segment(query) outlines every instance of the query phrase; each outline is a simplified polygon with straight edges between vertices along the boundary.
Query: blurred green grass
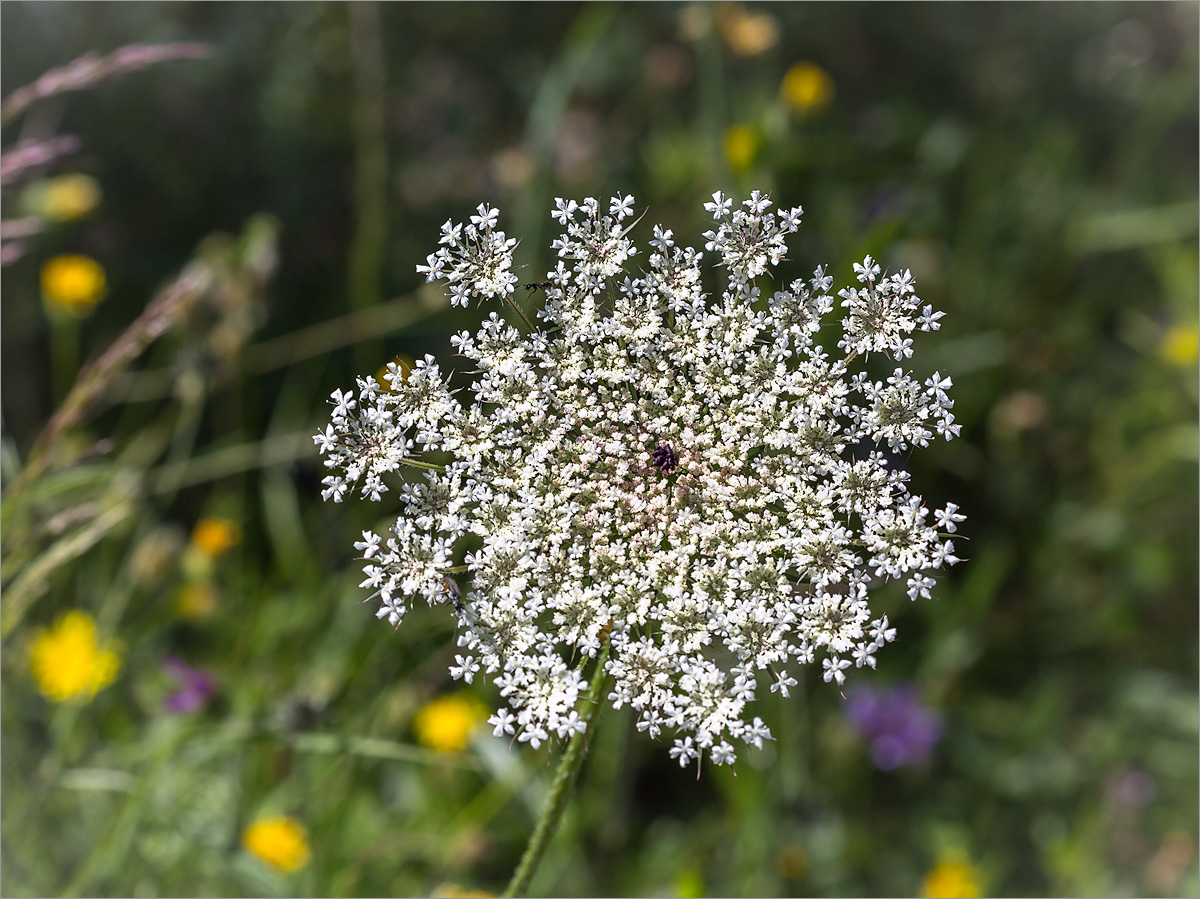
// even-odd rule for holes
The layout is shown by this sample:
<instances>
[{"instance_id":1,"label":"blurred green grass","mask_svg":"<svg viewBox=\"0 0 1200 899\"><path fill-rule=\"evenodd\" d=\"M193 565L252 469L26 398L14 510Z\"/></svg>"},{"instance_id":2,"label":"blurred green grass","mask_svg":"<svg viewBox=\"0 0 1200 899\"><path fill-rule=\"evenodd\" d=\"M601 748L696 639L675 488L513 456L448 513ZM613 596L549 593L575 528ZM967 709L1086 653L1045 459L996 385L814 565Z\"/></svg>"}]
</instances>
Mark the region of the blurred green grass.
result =
<instances>
[{"instance_id":1,"label":"blurred green grass","mask_svg":"<svg viewBox=\"0 0 1200 899\"><path fill-rule=\"evenodd\" d=\"M761 701L778 741L730 771L681 772L620 713L605 711L575 802L533 889L557 895L913 895L937 861L963 854L985 893L1013 895L1193 895L1197 893L1197 362L1189 340L1197 325L1197 8L1195 3L991 5L382 4L378 28L358 27L342 4L3 4L3 95L86 52L138 42L197 40L212 44L211 59L170 63L43 102L4 129L4 140L74 133L83 147L51 170L91 173L105 197L91 218L45 231L2 275L5 594L32 562L100 520L95 541L37 577L26 618L4 629L0 824L4 895L427 895L441 884L499 892L518 859L553 769L545 756L477 733L459 754L420 746L412 719L430 699L451 691L452 622L418 610L393 633L361 601L351 542L378 510L321 504L309 434L324 426L327 394L401 353L449 359L448 335L479 318L424 290L413 268L433 248L439 223L486 201L499 206L532 281L547 268L551 198L629 192L686 241L699 240L701 203L714 190L762 189L807 211L788 275L827 261L840 282L863 252L913 270L921 296L948 313L922 364L952 374L963 438L911 462L931 502L962 505L970 544L936 604L911 605L899 590L886 610L901 632L869 683L916 682L946 728L928 767L881 773L844 717L842 698L813 677L791 701ZM194 255L214 283L187 319L109 385L105 405L68 433L20 503L11 503L15 474L55 409L52 330L39 300L39 265L60 252L86 252L105 266L109 295L79 327L80 359L97 358ZM125 653L117 680L85 704L53 704L40 695L27 663L36 630L70 608L88 609ZM275 873L241 848L242 829L273 811L292 815L308 829L313 860L294 874ZM165 713L170 656L213 673L219 688L200 711ZM779 87L790 67L808 60L828 74L833 95L805 109L790 105ZM236 522L241 538L225 555L199 561L187 537L205 515ZM178 593L203 583L213 608L180 615ZM243 226L263 211L278 223L277 239ZM18 195L5 192L4 219L20 214Z\"/></svg>"}]
</instances>

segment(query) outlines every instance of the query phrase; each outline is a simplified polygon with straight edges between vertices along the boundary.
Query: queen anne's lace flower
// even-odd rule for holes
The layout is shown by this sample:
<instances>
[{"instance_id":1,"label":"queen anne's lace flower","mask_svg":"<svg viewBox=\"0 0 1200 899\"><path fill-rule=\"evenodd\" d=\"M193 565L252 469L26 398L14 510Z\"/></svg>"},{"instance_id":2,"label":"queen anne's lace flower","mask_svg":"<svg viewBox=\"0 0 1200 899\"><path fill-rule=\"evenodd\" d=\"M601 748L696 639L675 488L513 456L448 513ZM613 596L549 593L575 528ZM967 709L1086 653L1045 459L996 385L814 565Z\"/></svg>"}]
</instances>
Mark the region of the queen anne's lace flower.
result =
<instances>
[{"instance_id":1,"label":"queen anne's lace flower","mask_svg":"<svg viewBox=\"0 0 1200 899\"><path fill-rule=\"evenodd\" d=\"M738 206L718 192L706 206L715 221L704 243L726 273L726 287L714 304L701 289L701 252L676 246L672 232L656 226L645 270L634 278L623 271L637 250L628 236L633 197L614 197L606 214L597 200L557 201L553 216L563 226L539 330L524 334L493 311L475 336L463 331L451 342L477 371L472 396L456 396L431 355L407 372L389 367L389 389L361 377L356 395L334 392L332 424L315 438L331 470L324 495L339 502L352 492L378 501L401 466L422 473L399 492L405 510L386 535L363 534L364 585L381 600L379 615L397 624L414 596L452 607L461 627L453 677L492 675L508 705L489 719L496 732L537 745L584 729L580 706L603 645L612 705L634 707L641 731L674 736L672 754L683 766L705 754L717 765L735 760L734 741L760 748L771 731L747 710L763 682L787 696L794 666L820 660L825 681L842 685L850 667L876 666L876 651L896 636L886 616L872 617L867 594L876 583L903 578L912 599L930 597L936 570L957 561L950 535L964 518L953 503L932 513L883 451L906 452L958 434L947 393L952 381L938 373L922 382L900 367L881 381L850 367L875 352L899 362L913 355L912 332L936 330L941 313L920 304L909 271L885 275L870 257L854 267L859 286L838 292L844 311L834 357L815 341L835 303L824 267L764 297L757 282L786 256L786 238L799 228L802 209L771 211L771 200L756 192ZM443 225L440 249L418 270L449 282L454 302L512 297L512 240L496 229L497 211L482 205L467 225ZM468 573L465 591L450 576Z\"/></svg>"}]
</instances>

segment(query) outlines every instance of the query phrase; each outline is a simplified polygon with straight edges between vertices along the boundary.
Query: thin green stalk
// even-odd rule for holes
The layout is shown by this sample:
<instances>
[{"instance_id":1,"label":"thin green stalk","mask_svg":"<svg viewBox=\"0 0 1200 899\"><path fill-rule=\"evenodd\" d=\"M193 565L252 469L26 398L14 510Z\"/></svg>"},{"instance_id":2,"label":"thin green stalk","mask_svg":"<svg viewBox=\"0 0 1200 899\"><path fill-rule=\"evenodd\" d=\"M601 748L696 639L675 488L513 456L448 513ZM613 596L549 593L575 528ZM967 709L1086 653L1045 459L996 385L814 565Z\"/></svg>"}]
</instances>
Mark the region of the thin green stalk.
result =
<instances>
[{"instance_id":1,"label":"thin green stalk","mask_svg":"<svg viewBox=\"0 0 1200 899\"><path fill-rule=\"evenodd\" d=\"M60 437L80 423L100 402L113 379L124 370L155 340L177 323L203 292L211 287L215 276L208 265L195 261L183 270L177 279L157 294L138 317L104 353L79 372L75 383L29 451L25 466L5 497L3 508L6 527L13 512L22 508L20 498L24 490L50 466L53 449Z\"/></svg>"},{"instance_id":2,"label":"thin green stalk","mask_svg":"<svg viewBox=\"0 0 1200 899\"><path fill-rule=\"evenodd\" d=\"M597 663L587 695L584 712L585 729L572 736L560 762L549 794L524 854L503 895L507 899L525 895L531 882L560 823L593 731L606 681L604 665L608 656L610 644L606 643L597 659Z\"/></svg>"},{"instance_id":3,"label":"thin green stalk","mask_svg":"<svg viewBox=\"0 0 1200 899\"><path fill-rule=\"evenodd\" d=\"M54 571L73 560L89 549L108 533L134 514L136 510L135 505L126 499L118 502L83 528L60 540L20 572L12 584L6 587L0 609L0 639L6 639L34 601L44 594Z\"/></svg>"},{"instance_id":4,"label":"thin green stalk","mask_svg":"<svg viewBox=\"0 0 1200 899\"><path fill-rule=\"evenodd\" d=\"M55 404L61 404L68 394L79 372L80 346L80 322L61 313L55 313L51 321L50 347L51 355L51 380Z\"/></svg>"},{"instance_id":5,"label":"thin green stalk","mask_svg":"<svg viewBox=\"0 0 1200 899\"><path fill-rule=\"evenodd\" d=\"M722 141L723 123L726 119L725 78L720 40L717 32L714 9L701 5L708 17L707 27L698 42L699 98L700 104L699 119L703 131L708 141L710 153L708 160L710 167L709 175L718 178L726 174L722 159Z\"/></svg>"},{"instance_id":6,"label":"thin green stalk","mask_svg":"<svg viewBox=\"0 0 1200 899\"><path fill-rule=\"evenodd\" d=\"M349 290L351 305L356 311L371 308L380 304L384 256L387 237L387 152L385 116L386 84L379 5L374 2L357 2L348 5L350 43L354 84L353 127L355 154L355 229L350 249L349 272ZM356 364L361 370L375 370L383 346L377 336L356 346Z\"/></svg>"}]
</instances>

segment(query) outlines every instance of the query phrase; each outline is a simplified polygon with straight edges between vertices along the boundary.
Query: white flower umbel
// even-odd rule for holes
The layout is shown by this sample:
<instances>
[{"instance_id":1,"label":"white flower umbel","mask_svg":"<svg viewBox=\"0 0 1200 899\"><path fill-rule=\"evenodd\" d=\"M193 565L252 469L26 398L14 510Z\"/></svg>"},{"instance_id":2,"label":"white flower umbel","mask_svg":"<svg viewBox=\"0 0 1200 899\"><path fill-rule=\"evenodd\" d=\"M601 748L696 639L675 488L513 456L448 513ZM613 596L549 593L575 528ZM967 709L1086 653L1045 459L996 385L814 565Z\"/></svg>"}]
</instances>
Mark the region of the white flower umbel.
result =
<instances>
[{"instance_id":1,"label":"white flower umbel","mask_svg":"<svg viewBox=\"0 0 1200 899\"><path fill-rule=\"evenodd\" d=\"M825 269L765 296L759 292L800 223L802 209L771 211L771 201L757 192L738 206L718 192L706 206L716 224L704 237L727 283L715 302L702 290L701 252L676 246L671 231L656 226L644 270L625 272L637 251L629 237L632 197L613 197L606 214L597 200L557 201L553 215L565 231L553 244L560 260L547 277L540 329L525 334L492 311L477 334L460 333L451 342L477 371L470 394L456 395L430 355L407 373L390 366L387 387L362 377L356 395L334 393L332 424L316 438L331 470L324 495L339 502L352 493L377 501L403 466L416 475L399 492L405 510L386 536L364 533L365 584L381 599L380 616L398 624L414 596L452 607L461 627L453 677L493 676L510 708L491 717L495 731L536 745L579 732L589 663L611 641L604 669L614 684L608 700L637 710L640 730L674 737L671 755L684 765L706 753L718 765L735 760L735 742L760 747L771 731L748 709L763 684L787 696L795 666L820 660L824 681L842 684L850 667L876 666L875 651L896 637L885 616L872 615L868 592L889 579L904 579L911 598L930 597L936 571L957 561L949 535L964 518L953 503L931 513L884 451L906 452L958 434L947 392L952 380L937 373L923 382L901 367L881 382L851 367L878 353L900 363L913 355L912 332L937 330L942 313L920 303L909 271L885 275L870 257L854 267L858 286L838 292L844 314L826 344L817 341L836 304ZM512 241L496 230L497 212L483 205L468 225L445 224L439 248L419 270L450 283L453 301L513 299ZM464 591L447 575L469 572Z\"/></svg>"}]
</instances>

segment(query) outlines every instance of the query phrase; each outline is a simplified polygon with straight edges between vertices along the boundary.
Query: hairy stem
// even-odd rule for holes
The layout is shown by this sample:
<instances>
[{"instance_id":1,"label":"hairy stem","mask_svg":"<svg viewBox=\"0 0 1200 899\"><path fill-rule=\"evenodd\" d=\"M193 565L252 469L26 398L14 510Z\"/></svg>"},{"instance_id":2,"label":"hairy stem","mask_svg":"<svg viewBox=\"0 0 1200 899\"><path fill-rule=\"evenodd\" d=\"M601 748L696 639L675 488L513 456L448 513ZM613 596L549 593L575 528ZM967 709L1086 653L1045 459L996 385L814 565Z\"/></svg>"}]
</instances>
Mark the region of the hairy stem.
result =
<instances>
[{"instance_id":1,"label":"hairy stem","mask_svg":"<svg viewBox=\"0 0 1200 899\"><path fill-rule=\"evenodd\" d=\"M528 328L532 332L536 330L533 324L522 310L514 298L511 295L506 297L506 300Z\"/></svg>"},{"instance_id":2,"label":"hairy stem","mask_svg":"<svg viewBox=\"0 0 1200 899\"><path fill-rule=\"evenodd\" d=\"M525 895L531 882L560 823L594 729L607 678L604 669L611 645L606 643L599 655L587 695L583 714L586 728L572 736L560 762L549 794L524 854L503 896L512 897Z\"/></svg>"}]
</instances>

